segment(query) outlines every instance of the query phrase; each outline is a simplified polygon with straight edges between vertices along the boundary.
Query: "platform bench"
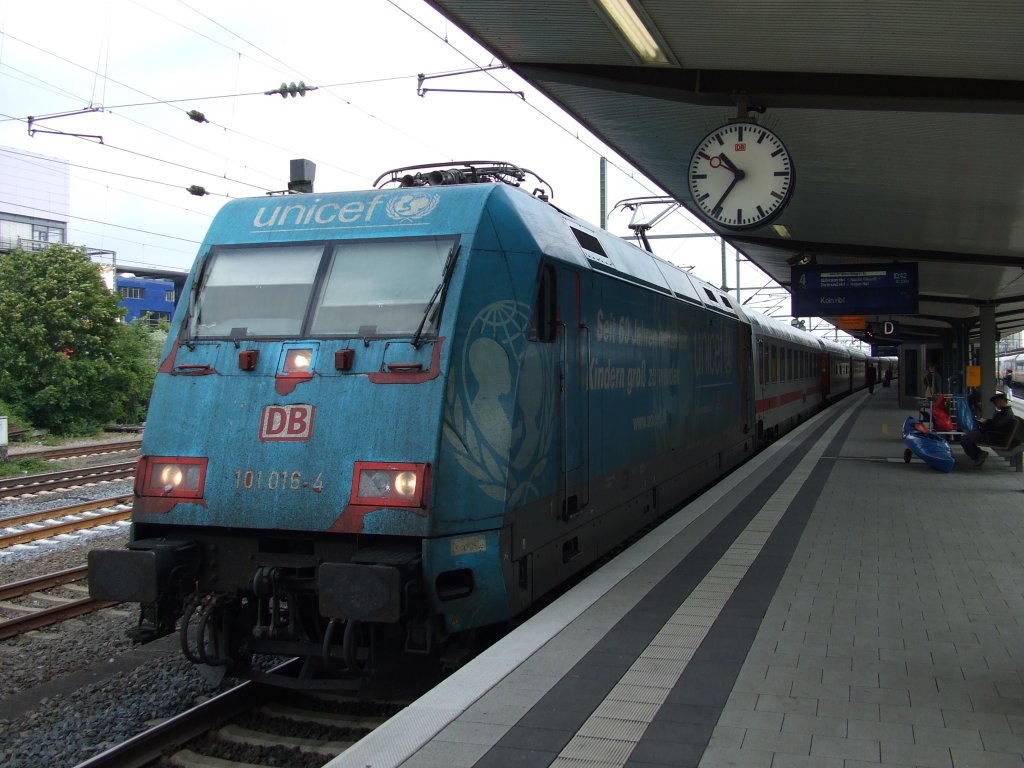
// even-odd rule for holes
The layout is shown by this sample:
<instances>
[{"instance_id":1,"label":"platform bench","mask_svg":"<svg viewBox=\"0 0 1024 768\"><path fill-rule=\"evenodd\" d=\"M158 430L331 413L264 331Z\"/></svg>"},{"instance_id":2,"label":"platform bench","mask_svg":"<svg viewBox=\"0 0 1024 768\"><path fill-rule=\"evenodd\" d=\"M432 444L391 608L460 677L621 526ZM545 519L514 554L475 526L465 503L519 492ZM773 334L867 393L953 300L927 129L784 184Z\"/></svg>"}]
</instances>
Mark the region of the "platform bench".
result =
<instances>
[{"instance_id":1,"label":"platform bench","mask_svg":"<svg viewBox=\"0 0 1024 768\"><path fill-rule=\"evenodd\" d=\"M1007 460L1011 467L1018 472L1024 471L1024 420L1016 416L1014 426L1005 439L998 444L979 442L979 444L989 448Z\"/></svg>"}]
</instances>

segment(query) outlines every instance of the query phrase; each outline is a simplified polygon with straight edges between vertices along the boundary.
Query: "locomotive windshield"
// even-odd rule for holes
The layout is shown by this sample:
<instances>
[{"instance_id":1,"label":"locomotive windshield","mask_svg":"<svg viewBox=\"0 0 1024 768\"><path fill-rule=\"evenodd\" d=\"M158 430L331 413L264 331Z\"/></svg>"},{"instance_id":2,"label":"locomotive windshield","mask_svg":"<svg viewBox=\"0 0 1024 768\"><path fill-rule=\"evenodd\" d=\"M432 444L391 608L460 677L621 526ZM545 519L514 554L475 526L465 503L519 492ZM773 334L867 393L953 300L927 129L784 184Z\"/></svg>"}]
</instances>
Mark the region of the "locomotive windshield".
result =
<instances>
[{"instance_id":1,"label":"locomotive windshield","mask_svg":"<svg viewBox=\"0 0 1024 768\"><path fill-rule=\"evenodd\" d=\"M417 334L430 302L444 275L445 264L457 241L450 236L407 239L371 240L259 247L226 247L212 252L192 309L192 337L368 336ZM427 318L426 330L436 329L436 313Z\"/></svg>"}]
</instances>

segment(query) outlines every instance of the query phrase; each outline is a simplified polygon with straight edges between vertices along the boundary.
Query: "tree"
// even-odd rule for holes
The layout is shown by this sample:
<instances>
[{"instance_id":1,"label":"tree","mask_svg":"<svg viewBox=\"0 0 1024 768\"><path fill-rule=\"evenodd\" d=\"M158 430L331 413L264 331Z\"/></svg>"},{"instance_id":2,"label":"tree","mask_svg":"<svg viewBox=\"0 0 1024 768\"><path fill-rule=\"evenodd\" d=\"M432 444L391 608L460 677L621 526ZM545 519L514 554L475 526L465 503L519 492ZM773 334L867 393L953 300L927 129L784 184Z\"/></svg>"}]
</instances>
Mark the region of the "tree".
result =
<instances>
[{"instance_id":1,"label":"tree","mask_svg":"<svg viewBox=\"0 0 1024 768\"><path fill-rule=\"evenodd\" d=\"M101 278L99 269L80 248L56 244L40 252L18 250L0 257L0 398L34 424L62 434L89 430L100 424L143 413L154 373L148 361L148 343L142 343L138 330L120 323L124 312Z\"/></svg>"},{"instance_id":2,"label":"tree","mask_svg":"<svg viewBox=\"0 0 1024 768\"><path fill-rule=\"evenodd\" d=\"M161 351L167 336L167 323L153 327L143 317L122 326L113 346L116 368L120 371L119 380L122 384L115 394L117 399L115 421L129 423L139 423L144 421Z\"/></svg>"}]
</instances>

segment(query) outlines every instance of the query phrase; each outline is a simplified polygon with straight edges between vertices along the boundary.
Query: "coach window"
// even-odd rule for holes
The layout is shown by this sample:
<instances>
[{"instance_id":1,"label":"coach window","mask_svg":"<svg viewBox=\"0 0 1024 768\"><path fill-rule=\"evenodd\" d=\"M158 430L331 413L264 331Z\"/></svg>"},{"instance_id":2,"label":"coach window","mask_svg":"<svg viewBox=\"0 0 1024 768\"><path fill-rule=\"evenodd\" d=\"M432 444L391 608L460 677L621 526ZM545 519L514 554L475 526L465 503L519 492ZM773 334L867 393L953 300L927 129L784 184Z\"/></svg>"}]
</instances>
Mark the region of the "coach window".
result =
<instances>
[{"instance_id":1,"label":"coach window","mask_svg":"<svg viewBox=\"0 0 1024 768\"><path fill-rule=\"evenodd\" d=\"M778 347L774 343L771 347L770 378L770 383L778 383L779 379L778 363L779 351Z\"/></svg>"},{"instance_id":2,"label":"coach window","mask_svg":"<svg viewBox=\"0 0 1024 768\"><path fill-rule=\"evenodd\" d=\"M766 367L766 360L765 356L764 343L760 339L757 343L758 380L758 383L762 385L765 383Z\"/></svg>"},{"instance_id":3,"label":"coach window","mask_svg":"<svg viewBox=\"0 0 1024 768\"><path fill-rule=\"evenodd\" d=\"M541 267L538 277L538 288L533 311L531 316L530 339L534 341L549 342L555 341L558 336L556 271L552 265L546 264Z\"/></svg>"}]
</instances>

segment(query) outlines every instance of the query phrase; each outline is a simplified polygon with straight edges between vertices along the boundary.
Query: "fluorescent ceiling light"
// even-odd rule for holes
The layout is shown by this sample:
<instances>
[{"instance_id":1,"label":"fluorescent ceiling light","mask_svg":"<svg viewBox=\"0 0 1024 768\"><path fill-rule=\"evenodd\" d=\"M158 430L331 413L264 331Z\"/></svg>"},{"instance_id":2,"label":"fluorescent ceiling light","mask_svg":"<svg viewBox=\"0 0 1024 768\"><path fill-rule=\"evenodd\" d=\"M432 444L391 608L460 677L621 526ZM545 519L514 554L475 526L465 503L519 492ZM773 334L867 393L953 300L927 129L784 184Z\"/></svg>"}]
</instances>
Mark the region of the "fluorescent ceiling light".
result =
<instances>
[{"instance_id":1,"label":"fluorescent ceiling light","mask_svg":"<svg viewBox=\"0 0 1024 768\"><path fill-rule=\"evenodd\" d=\"M777 235L782 238L791 239L791 233L785 225L777 224L773 224L772 227Z\"/></svg>"},{"instance_id":2,"label":"fluorescent ceiling light","mask_svg":"<svg viewBox=\"0 0 1024 768\"><path fill-rule=\"evenodd\" d=\"M623 36L641 60L648 63L668 63L668 58L656 42L652 34L637 13L628 0L596 0L608 17Z\"/></svg>"}]
</instances>

